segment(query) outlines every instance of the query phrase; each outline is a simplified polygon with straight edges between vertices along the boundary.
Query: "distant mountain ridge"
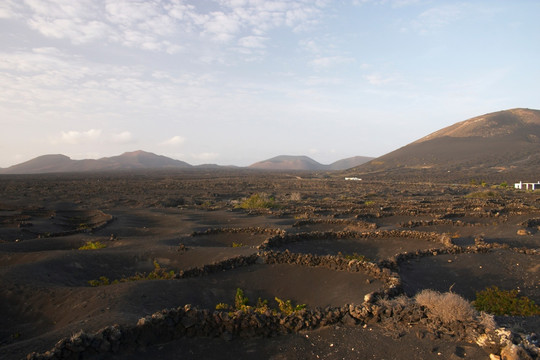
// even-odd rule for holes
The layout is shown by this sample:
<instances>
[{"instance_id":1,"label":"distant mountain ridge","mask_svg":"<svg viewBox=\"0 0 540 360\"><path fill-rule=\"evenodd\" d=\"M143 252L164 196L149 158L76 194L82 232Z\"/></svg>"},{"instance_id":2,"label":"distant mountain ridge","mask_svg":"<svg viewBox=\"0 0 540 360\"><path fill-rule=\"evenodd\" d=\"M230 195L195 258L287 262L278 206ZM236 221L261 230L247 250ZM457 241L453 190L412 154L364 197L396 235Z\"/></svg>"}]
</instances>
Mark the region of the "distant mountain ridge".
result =
<instances>
[{"instance_id":1,"label":"distant mountain ridge","mask_svg":"<svg viewBox=\"0 0 540 360\"><path fill-rule=\"evenodd\" d=\"M257 162L249 166L249 168L271 170L301 170L314 171L337 170L345 170L367 162L374 158L368 157L358 156L340 160L329 165L325 165L318 162L307 156L280 155L263 161Z\"/></svg>"},{"instance_id":2,"label":"distant mountain ridge","mask_svg":"<svg viewBox=\"0 0 540 360\"><path fill-rule=\"evenodd\" d=\"M25 162L6 168L0 168L0 174L29 174L75 172L89 172L138 170L167 169L184 169L199 168L206 169L239 168L234 166L224 166L209 164L193 166L186 162L144 151L140 150L121 154L121 155L96 159L74 160L62 154L52 154L40 156ZM338 161L330 165L323 165L306 156L278 156L272 160L272 166L262 167L250 166L254 168L273 170L341 170L358 165L362 161L367 161L372 158L360 157L355 157Z\"/></svg>"},{"instance_id":3,"label":"distant mountain ridge","mask_svg":"<svg viewBox=\"0 0 540 360\"><path fill-rule=\"evenodd\" d=\"M95 160L96 159L73 160L66 156L61 154L51 155L44 155L16 165L6 168L0 170L1 174L33 174L46 173L69 172L107 171L124 170L151 169L174 169L191 168L192 166L188 163L152 153L139 150L132 152L127 152L119 156L107 157Z\"/></svg>"},{"instance_id":4,"label":"distant mountain ridge","mask_svg":"<svg viewBox=\"0 0 540 360\"><path fill-rule=\"evenodd\" d=\"M540 110L517 108L482 115L451 125L419 139L407 145L353 169L357 173L384 174L392 173L397 174L418 170L446 172L458 171L471 173L480 172L502 172L509 171L530 173L536 171L540 171Z\"/></svg>"}]
</instances>

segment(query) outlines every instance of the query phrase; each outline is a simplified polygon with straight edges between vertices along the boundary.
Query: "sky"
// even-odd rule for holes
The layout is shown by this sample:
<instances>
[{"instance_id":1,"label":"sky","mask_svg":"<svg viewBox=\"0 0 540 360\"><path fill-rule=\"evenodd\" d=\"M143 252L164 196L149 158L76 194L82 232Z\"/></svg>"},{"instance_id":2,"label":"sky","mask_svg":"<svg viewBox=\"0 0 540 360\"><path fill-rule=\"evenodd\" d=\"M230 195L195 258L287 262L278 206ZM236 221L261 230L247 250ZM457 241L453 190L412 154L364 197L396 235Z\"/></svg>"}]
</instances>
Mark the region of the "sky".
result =
<instances>
[{"instance_id":1,"label":"sky","mask_svg":"<svg viewBox=\"0 0 540 360\"><path fill-rule=\"evenodd\" d=\"M324 164L352 156L381 156L453 123L486 113L520 107L540 109L540 0L476 0L472 1L412 0L0 0L0 167L6 167L46 154L63 154L75 159L100 158L140 149L195 164L213 163L244 166L279 155L306 155Z\"/></svg>"}]
</instances>

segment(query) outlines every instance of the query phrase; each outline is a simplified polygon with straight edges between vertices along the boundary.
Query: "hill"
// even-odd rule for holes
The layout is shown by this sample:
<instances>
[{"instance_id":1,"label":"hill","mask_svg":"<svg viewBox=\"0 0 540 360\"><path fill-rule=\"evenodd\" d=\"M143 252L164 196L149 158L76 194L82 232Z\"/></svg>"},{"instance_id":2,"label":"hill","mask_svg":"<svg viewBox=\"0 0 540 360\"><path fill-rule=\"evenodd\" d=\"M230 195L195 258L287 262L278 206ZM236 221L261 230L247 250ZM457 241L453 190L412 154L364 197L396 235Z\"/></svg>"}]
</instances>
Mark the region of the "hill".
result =
<instances>
[{"instance_id":1,"label":"hill","mask_svg":"<svg viewBox=\"0 0 540 360\"><path fill-rule=\"evenodd\" d=\"M109 171L157 169L191 168L191 164L152 153L138 150L140 151L128 152L118 156L106 157L95 160L93 159L73 160L64 155L44 155L22 163L6 168L0 170L0 174L30 174L47 173L70 172L105 171Z\"/></svg>"},{"instance_id":2,"label":"hill","mask_svg":"<svg viewBox=\"0 0 540 360\"><path fill-rule=\"evenodd\" d=\"M281 155L272 158L255 163L249 166L249 168L269 170L308 170L312 171L321 170L326 170L326 166L306 156L301 156Z\"/></svg>"},{"instance_id":3,"label":"hill","mask_svg":"<svg viewBox=\"0 0 540 360\"><path fill-rule=\"evenodd\" d=\"M142 170L163 169L204 169L208 170L225 169L242 169L239 167L230 165L226 166L211 164L205 164L193 166L185 162L152 153L139 150L132 152L126 152L121 155L96 159L73 160L67 156L59 154L43 155L22 163L6 168L0 168L0 174L29 174L74 172ZM283 155L253 164L249 168L271 170L304 170L309 171L344 170L366 162L373 158L357 156L337 161L329 165L324 165L306 156L289 156Z\"/></svg>"},{"instance_id":4,"label":"hill","mask_svg":"<svg viewBox=\"0 0 540 360\"><path fill-rule=\"evenodd\" d=\"M329 165L325 165L318 162L307 156L301 156L282 155L255 163L249 166L249 168L269 170L296 170L317 171L340 170L348 169L364 163L372 159L373 158L359 156L343 159L335 162Z\"/></svg>"},{"instance_id":5,"label":"hill","mask_svg":"<svg viewBox=\"0 0 540 360\"><path fill-rule=\"evenodd\" d=\"M371 157L359 156L354 156L356 157L352 157L344 159L339 160L327 166L331 170L343 170L350 169L368 162L375 158Z\"/></svg>"},{"instance_id":6,"label":"hill","mask_svg":"<svg viewBox=\"0 0 540 360\"><path fill-rule=\"evenodd\" d=\"M491 113L469 119L439 130L403 147L371 161L354 169L357 173L386 175L397 174L403 175L422 172L427 174L460 172L468 176L476 174L517 173L537 173L540 168L540 111L520 108Z\"/></svg>"}]
</instances>

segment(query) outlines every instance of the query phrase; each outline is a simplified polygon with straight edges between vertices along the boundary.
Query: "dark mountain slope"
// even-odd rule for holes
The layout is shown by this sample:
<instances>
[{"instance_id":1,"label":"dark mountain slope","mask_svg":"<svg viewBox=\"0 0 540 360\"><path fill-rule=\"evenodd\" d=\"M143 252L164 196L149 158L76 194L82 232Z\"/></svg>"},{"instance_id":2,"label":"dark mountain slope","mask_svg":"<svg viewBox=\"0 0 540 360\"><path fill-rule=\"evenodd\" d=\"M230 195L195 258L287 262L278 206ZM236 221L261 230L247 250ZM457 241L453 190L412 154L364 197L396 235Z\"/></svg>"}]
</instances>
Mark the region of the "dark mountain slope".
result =
<instances>
[{"instance_id":1,"label":"dark mountain slope","mask_svg":"<svg viewBox=\"0 0 540 360\"><path fill-rule=\"evenodd\" d=\"M513 173L515 177L530 176L540 172L540 111L528 109L512 109L483 115L463 121L437 131L403 147L353 169L353 173L393 178L406 177L415 177L419 179L433 177L441 178L447 175L456 179L453 173L459 173L466 177L500 175L503 179L505 174Z\"/></svg>"}]
</instances>

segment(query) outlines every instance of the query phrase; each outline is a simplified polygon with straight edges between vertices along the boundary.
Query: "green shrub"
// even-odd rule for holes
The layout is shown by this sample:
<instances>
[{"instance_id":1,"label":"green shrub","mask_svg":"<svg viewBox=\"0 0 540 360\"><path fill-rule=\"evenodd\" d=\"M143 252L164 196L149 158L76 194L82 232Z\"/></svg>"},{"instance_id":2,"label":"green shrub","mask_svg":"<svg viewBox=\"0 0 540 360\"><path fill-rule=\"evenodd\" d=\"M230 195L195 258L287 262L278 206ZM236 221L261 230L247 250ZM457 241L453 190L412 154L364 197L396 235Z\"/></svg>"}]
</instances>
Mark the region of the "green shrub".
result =
<instances>
[{"instance_id":1,"label":"green shrub","mask_svg":"<svg viewBox=\"0 0 540 360\"><path fill-rule=\"evenodd\" d=\"M370 206L375 204L375 201L371 200L367 200L363 203L367 206Z\"/></svg>"},{"instance_id":2,"label":"green shrub","mask_svg":"<svg viewBox=\"0 0 540 360\"><path fill-rule=\"evenodd\" d=\"M216 310L229 310L229 305L225 303L218 303L216 306Z\"/></svg>"},{"instance_id":3,"label":"green shrub","mask_svg":"<svg viewBox=\"0 0 540 360\"><path fill-rule=\"evenodd\" d=\"M238 287L236 292L235 299L235 308L238 310L244 310L248 305L249 300L244 294L243 290L239 288Z\"/></svg>"},{"instance_id":4,"label":"green shrub","mask_svg":"<svg viewBox=\"0 0 540 360\"><path fill-rule=\"evenodd\" d=\"M144 273L138 273L133 276L121 278L121 279L110 282L108 278L102 276L97 280L91 280L87 282L93 287L97 286L101 286L113 284L117 284L121 282L137 281L144 280L165 280L174 279L176 275L173 270L167 271L161 267L157 261L154 261L154 270L148 274Z\"/></svg>"},{"instance_id":5,"label":"green shrub","mask_svg":"<svg viewBox=\"0 0 540 360\"><path fill-rule=\"evenodd\" d=\"M481 192L476 192L470 193L465 196L467 198L488 199L494 198L498 197L498 194L492 191L479 191Z\"/></svg>"},{"instance_id":6,"label":"green shrub","mask_svg":"<svg viewBox=\"0 0 540 360\"><path fill-rule=\"evenodd\" d=\"M471 179L470 181L470 185L479 185L483 187L486 187L487 185L488 184L484 181L483 180Z\"/></svg>"},{"instance_id":7,"label":"green shrub","mask_svg":"<svg viewBox=\"0 0 540 360\"><path fill-rule=\"evenodd\" d=\"M519 296L517 290L501 290L496 286L492 286L476 293L476 300L472 303L476 309L480 311L484 311L491 314L498 315L527 316L540 315L540 307L534 303L534 301L525 296Z\"/></svg>"},{"instance_id":8,"label":"green shrub","mask_svg":"<svg viewBox=\"0 0 540 360\"><path fill-rule=\"evenodd\" d=\"M257 194L252 195L248 198L241 202L238 206L239 207L246 210L253 209L275 208L277 205L274 197L269 197L264 194Z\"/></svg>"},{"instance_id":9,"label":"green shrub","mask_svg":"<svg viewBox=\"0 0 540 360\"><path fill-rule=\"evenodd\" d=\"M87 241L86 244L78 248L78 250L93 250L105 248L108 246L98 241L93 242L91 241Z\"/></svg>"},{"instance_id":10,"label":"green shrub","mask_svg":"<svg viewBox=\"0 0 540 360\"><path fill-rule=\"evenodd\" d=\"M233 248L242 247L246 246L242 243L233 242L232 245Z\"/></svg>"},{"instance_id":11,"label":"green shrub","mask_svg":"<svg viewBox=\"0 0 540 360\"><path fill-rule=\"evenodd\" d=\"M278 304L278 310L274 309L270 309L268 305L268 300L258 299L255 307L248 305L249 299L245 295L242 289L237 288L235 298L235 303L234 307L229 305L225 303L218 303L216 306L216 310L224 310L228 311L232 315L236 311L254 311L262 314L268 311L272 311L272 313L276 314L280 312L286 315L292 314L305 308L307 306L304 304L294 306L290 300L284 301L276 297L274 298Z\"/></svg>"},{"instance_id":12,"label":"green shrub","mask_svg":"<svg viewBox=\"0 0 540 360\"><path fill-rule=\"evenodd\" d=\"M275 299L278 304L278 305L280 312L286 315L290 315L305 308L307 306L304 304L300 304L293 306L291 300L288 300L284 301L276 297L275 298Z\"/></svg>"},{"instance_id":13,"label":"green shrub","mask_svg":"<svg viewBox=\"0 0 540 360\"><path fill-rule=\"evenodd\" d=\"M108 285L110 284L110 282L108 278L104 276L100 276L98 280L92 280L88 281L89 285L93 287Z\"/></svg>"},{"instance_id":14,"label":"green shrub","mask_svg":"<svg viewBox=\"0 0 540 360\"><path fill-rule=\"evenodd\" d=\"M355 251L352 255L348 254L344 255L340 252L339 251L338 255L343 257L348 260L357 260L361 262L366 262L370 260L365 256L357 253Z\"/></svg>"},{"instance_id":15,"label":"green shrub","mask_svg":"<svg viewBox=\"0 0 540 360\"><path fill-rule=\"evenodd\" d=\"M268 311L270 311L270 309L268 305L268 300L264 300L259 297L256 304L255 311L259 313L264 313Z\"/></svg>"}]
</instances>

